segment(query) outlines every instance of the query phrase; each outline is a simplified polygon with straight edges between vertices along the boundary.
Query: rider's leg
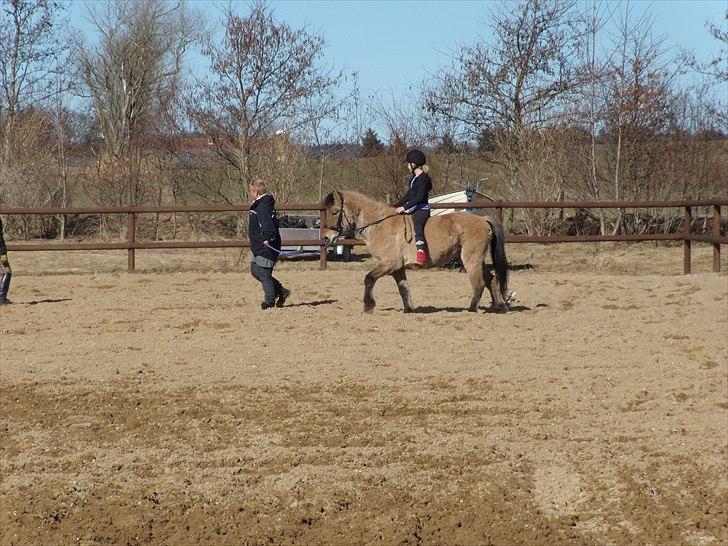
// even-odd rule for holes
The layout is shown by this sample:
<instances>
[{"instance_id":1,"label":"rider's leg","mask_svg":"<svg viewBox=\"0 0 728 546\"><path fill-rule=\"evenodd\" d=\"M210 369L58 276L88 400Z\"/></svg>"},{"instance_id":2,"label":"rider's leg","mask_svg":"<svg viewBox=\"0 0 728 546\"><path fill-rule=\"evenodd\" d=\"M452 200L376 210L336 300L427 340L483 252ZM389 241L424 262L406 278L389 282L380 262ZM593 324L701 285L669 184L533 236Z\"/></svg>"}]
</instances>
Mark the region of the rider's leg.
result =
<instances>
[{"instance_id":1,"label":"rider's leg","mask_svg":"<svg viewBox=\"0 0 728 546\"><path fill-rule=\"evenodd\" d=\"M417 262L423 266L427 259L427 247L424 232L425 225L430 215L430 211L421 209L413 212L412 216L413 220L415 236L415 240L417 248Z\"/></svg>"}]
</instances>

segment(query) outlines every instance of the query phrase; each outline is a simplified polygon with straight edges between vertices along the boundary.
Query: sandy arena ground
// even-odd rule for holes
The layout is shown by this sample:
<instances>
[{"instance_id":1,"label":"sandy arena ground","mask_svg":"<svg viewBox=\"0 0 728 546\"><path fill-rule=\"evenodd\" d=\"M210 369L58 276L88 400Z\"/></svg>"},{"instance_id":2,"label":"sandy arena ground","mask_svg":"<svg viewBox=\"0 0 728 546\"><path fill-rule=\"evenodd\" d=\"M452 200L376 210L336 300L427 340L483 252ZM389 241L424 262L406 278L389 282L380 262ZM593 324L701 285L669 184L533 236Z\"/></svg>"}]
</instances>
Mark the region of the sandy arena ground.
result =
<instances>
[{"instance_id":1,"label":"sandy arena ground","mask_svg":"<svg viewBox=\"0 0 728 546\"><path fill-rule=\"evenodd\" d=\"M463 312L471 293L465 274L444 269L408 274L418 314L404 316L394 282L386 277L376 285L377 310L361 314L362 280L368 261L331 265L328 272L318 272L315 263L282 263L278 277L295 291L287 308L260 312L260 291L233 251L138 253L137 264L144 273L126 274L123 253L12 254L14 305L0 308L0 544L526 544L728 544L728 276L710 273L682 276L680 247L571 245L567 247L511 246L512 282L520 303L508 314ZM710 246L695 248L694 269L703 272L711 265Z\"/></svg>"}]
</instances>

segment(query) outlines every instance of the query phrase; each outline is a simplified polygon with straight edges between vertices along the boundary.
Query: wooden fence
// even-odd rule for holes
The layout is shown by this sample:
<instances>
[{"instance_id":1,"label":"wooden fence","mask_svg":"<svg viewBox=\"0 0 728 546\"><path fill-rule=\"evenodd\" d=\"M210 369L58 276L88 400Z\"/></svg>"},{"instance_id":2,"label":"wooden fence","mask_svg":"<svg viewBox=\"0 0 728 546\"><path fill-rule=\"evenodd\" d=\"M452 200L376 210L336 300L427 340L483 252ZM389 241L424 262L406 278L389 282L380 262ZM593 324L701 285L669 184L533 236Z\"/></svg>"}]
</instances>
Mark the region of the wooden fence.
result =
<instances>
[{"instance_id":1,"label":"wooden fence","mask_svg":"<svg viewBox=\"0 0 728 546\"><path fill-rule=\"evenodd\" d=\"M681 233L648 233L636 235L609 235L537 236L508 234L508 243L625 242L654 241L683 241L683 272L688 275L691 271L691 247L693 242L711 243L713 247L713 271L720 271L721 245L728 244L728 237L721 235L721 207L728 205L728 198L714 198L713 199L670 201L618 202L559 201L545 202L505 201L477 201L461 203L431 204L433 209L493 209L501 221L505 209L591 209L602 208L623 209L646 208L681 208L683 212L683 228ZM249 210L249 205L236 205L151 206L131 207L81 207L59 208L47 207L33 208L0 206L0 214L15 215L125 214L127 218L126 240L119 242L91 242L77 243L59 242L37 243L8 243L8 251L66 251L89 250L127 250L128 271L135 270L135 251L143 249L220 248L243 248L249 246L249 242L243 239L195 241L136 241L136 222L139 214L243 212ZM706 235L692 232L692 210L697 207L712 207L712 234ZM276 206L279 211L319 211L322 226L324 222L324 210L320 204L297 203ZM312 241L286 240L285 245L310 245ZM362 241L347 239L338 242L345 245L362 245ZM326 269L327 256L323 251L320 258L320 269Z\"/></svg>"}]
</instances>

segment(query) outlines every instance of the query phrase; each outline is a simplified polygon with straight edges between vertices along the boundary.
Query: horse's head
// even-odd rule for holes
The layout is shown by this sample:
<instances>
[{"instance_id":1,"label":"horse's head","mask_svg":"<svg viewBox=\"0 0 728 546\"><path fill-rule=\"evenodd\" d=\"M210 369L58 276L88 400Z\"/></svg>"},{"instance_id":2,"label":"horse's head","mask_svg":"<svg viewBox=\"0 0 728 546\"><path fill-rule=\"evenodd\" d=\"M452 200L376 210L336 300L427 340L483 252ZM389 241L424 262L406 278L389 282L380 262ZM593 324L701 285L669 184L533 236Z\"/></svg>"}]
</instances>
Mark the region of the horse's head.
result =
<instances>
[{"instance_id":1,"label":"horse's head","mask_svg":"<svg viewBox=\"0 0 728 546\"><path fill-rule=\"evenodd\" d=\"M355 227L354 222L346 205L344 195L341 191L337 191L328 194L323 200L321 204L325 209L325 218L324 223L321 227L321 234L327 241L337 237L342 237Z\"/></svg>"}]
</instances>

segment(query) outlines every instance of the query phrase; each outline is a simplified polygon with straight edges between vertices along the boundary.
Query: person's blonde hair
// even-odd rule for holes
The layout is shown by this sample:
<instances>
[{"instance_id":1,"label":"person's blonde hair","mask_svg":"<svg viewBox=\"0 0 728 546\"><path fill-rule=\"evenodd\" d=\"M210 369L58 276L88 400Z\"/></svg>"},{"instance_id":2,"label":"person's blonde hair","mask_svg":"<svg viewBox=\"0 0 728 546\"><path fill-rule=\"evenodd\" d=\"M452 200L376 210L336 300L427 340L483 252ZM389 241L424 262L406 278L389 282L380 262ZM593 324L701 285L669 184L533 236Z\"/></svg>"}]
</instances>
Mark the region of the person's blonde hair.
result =
<instances>
[{"instance_id":1,"label":"person's blonde hair","mask_svg":"<svg viewBox=\"0 0 728 546\"><path fill-rule=\"evenodd\" d=\"M429 169L429 166L426 164L421 166L418 168L422 169L423 173L428 173Z\"/></svg>"},{"instance_id":2,"label":"person's blonde hair","mask_svg":"<svg viewBox=\"0 0 728 546\"><path fill-rule=\"evenodd\" d=\"M267 189L265 181L259 178L252 181L250 185L252 189L253 189L261 195L267 193Z\"/></svg>"}]
</instances>

